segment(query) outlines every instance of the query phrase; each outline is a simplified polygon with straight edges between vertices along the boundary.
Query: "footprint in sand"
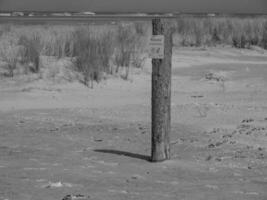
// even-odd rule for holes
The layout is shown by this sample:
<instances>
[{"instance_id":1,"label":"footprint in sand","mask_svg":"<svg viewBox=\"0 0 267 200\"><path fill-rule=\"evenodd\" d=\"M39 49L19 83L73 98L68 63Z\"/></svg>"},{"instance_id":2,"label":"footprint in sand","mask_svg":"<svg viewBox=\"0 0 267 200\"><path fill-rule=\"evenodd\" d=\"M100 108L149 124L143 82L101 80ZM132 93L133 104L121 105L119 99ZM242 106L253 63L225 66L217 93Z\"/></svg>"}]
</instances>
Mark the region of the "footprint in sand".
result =
<instances>
[{"instance_id":1,"label":"footprint in sand","mask_svg":"<svg viewBox=\"0 0 267 200\"><path fill-rule=\"evenodd\" d=\"M92 173L101 174L103 174L103 171L97 170L93 170Z\"/></svg>"},{"instance_id":2,"label":"footprint in sand","mask_svg":"<svg viewBox=\"0 0 267 200\"><path fill-rule=\"evenodd\" d=\"M117 164L119 163L106 162L102 160L97 160L99 161L95 161L96 163L101 164L108 166L114 167L119 165Z\"/></svg>"},{"instance_id":3,"label":"footprint in sand","mask_svg":"<svg viewBox=\"0 0 267 200\"><path fill-rule=\"evenodd\" d=\"M69 187L69 188L74 186L70 183L55 182L50 182L47 184L45 184L40 187L45 188L49 188L47 189L52 188L50 189L54 188Z\"/></svg>"},{"instance_id":4,"label":"footprint in sand","mask_svg":"<svg viewBox=\"0 0 267 200\"><path fill-rule=\"evenodd\" d=\"M43 171L48 169L46 168L23 168L23 170L27 171L34 170L38 170Z\"/></svg>"},{"instance_id":5,"label":"footprint in sand","mask_svg":"<svg viewBox=\"0 0 267 200\"><path fill-rule=\"evenodd\" d=\"M204 186L207 188L215 190L220 188L216 185L210 185L208 184Z\"/></svg>"},{"instance_id":6,"label":"footprint in sand","mask_svg":"<svg viewBox=\"0 0 267 200\"><path fill-rule=\"evenodd\" d=\"M138 180L136 179L140 180L144 180L147 179L143 176L138 174L135 174L131 176L131 179Z\"/></svg>"},{"instance_id":7,"label":"footprint in sand","mask_svg":"<svg viewBox=\"0 0 267 200\"><path fill-rule=\"evenodd\" d=\"M125 190L118 190L112 189L108 189L108 192L115 193L123 194L127 194L129 193Z\"/></svg>"}]
</instances>

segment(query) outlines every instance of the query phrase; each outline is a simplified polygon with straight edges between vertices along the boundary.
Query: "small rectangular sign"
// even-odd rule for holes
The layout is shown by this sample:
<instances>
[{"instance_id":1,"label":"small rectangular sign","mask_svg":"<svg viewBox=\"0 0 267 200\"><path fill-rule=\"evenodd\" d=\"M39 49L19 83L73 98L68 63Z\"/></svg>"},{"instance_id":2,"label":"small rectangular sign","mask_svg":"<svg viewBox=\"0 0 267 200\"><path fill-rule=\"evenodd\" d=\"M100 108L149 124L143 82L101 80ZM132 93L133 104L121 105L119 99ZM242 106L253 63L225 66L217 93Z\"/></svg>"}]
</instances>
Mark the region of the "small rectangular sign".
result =
<instances>
[{"instance_id":1,"label":"small rectangular sign","mask_svg":"<svg viewBox=\"0 0 267 200\"><path fill-rule=\"evenodd\" d=\"M153 59L163 59L164 57L164 35L155 35L151 36L149 43L149 57Z\"/></svg>"}]
</instances>

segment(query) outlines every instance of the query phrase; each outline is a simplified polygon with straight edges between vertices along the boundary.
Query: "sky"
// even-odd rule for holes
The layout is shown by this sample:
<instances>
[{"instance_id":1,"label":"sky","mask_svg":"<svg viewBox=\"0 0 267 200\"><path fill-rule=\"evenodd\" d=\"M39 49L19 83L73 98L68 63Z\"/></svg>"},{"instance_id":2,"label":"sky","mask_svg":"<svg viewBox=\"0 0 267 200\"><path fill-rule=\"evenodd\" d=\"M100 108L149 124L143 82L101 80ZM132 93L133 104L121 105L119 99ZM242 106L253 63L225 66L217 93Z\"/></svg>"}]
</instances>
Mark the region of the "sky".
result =
<instances>
[{"instance_id":1,"label":"sky","mask_svg":"<svg viewBox=\"0 0 267 200\"><path fill-rule=\"evenodd\" d=\"M267 14L267 0L0 0L0 10L4 11L8 10L35 11L81 11L104 12L140 12L153 13L158 12L165 13L169 12L198 13L204 12L205 13L213 13L217 12L222 13L260 13Z\"/></svg>"}]
</instances>

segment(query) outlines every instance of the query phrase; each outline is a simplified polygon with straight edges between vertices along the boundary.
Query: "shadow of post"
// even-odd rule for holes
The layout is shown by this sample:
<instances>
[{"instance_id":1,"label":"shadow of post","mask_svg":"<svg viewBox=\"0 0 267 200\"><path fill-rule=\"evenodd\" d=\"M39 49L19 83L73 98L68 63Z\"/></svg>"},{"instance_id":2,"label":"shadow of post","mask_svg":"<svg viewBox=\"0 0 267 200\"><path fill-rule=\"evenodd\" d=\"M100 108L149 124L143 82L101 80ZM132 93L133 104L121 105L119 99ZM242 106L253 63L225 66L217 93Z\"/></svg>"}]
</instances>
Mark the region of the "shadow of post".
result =
<instances>
[{"instance_id":1,"label":"shadow of post","mask_svg":"<svg viewBox=\"0 0 267 200\"><path fill-rule=\"evenodd\" d=\"M132 153L118 150L106 149L95 149L94 151L96 152L105 153L118 155L134 158L148 161L152 161L151 160L150 156L143 155L139 154Z\"/></svg>"}]
</instances>

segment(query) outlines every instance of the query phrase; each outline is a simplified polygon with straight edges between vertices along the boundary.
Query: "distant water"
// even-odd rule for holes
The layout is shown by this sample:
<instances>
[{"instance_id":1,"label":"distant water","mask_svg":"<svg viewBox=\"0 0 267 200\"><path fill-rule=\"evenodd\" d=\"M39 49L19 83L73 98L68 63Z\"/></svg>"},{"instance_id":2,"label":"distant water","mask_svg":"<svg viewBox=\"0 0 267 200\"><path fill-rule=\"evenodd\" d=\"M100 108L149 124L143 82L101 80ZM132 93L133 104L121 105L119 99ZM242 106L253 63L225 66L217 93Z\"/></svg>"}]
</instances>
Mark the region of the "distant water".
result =
<instances>
[{"instance_id":1,"label":"distant water","mask_svg":"<svg viewBox=\"0 0 267 200\"><path fill-rule=\"evenodd\" d=\"M60 24L65 23L79 23L83 24L90 23L94 22L98 24L99 23L113 22L120 21L144 21L151 20L153 16L144 16L124 15L99 15L95 16L90 16L40 16L33 16L29 17L21 16L0 16L0 23L5 23L9 22L13 23L32 24L47 24L45 23L51 24L51 23L55 24L60 23Z\"/></svg>"},{"instance_id":2,"label":"distant water","mask_svg":"<svg viewBox=\"0 0 267 200\"><path fill-rule=\"evenodd\" d=\"M112 14L102 14L82 16L30 16L32 17L26 16L0 16L0 23L11 23L34 24L58 24L56 23L63 24L77 23L84 24L90 23L102 24L119 21L149 21L153 18L159 17L162 18L172 18L187 17L185 16L192 17L208 17L212 18L221 17L225 17L254 18L260 17L267 18L267 15L237 14L230 14L232 15L224 14L217 15L210 17L208 13L190 14L191 13L185 14L173 14L175 15L169 14L140 14L142 15L136 14L118 14L114 13Z\"/></svg>"}]
</instances>

